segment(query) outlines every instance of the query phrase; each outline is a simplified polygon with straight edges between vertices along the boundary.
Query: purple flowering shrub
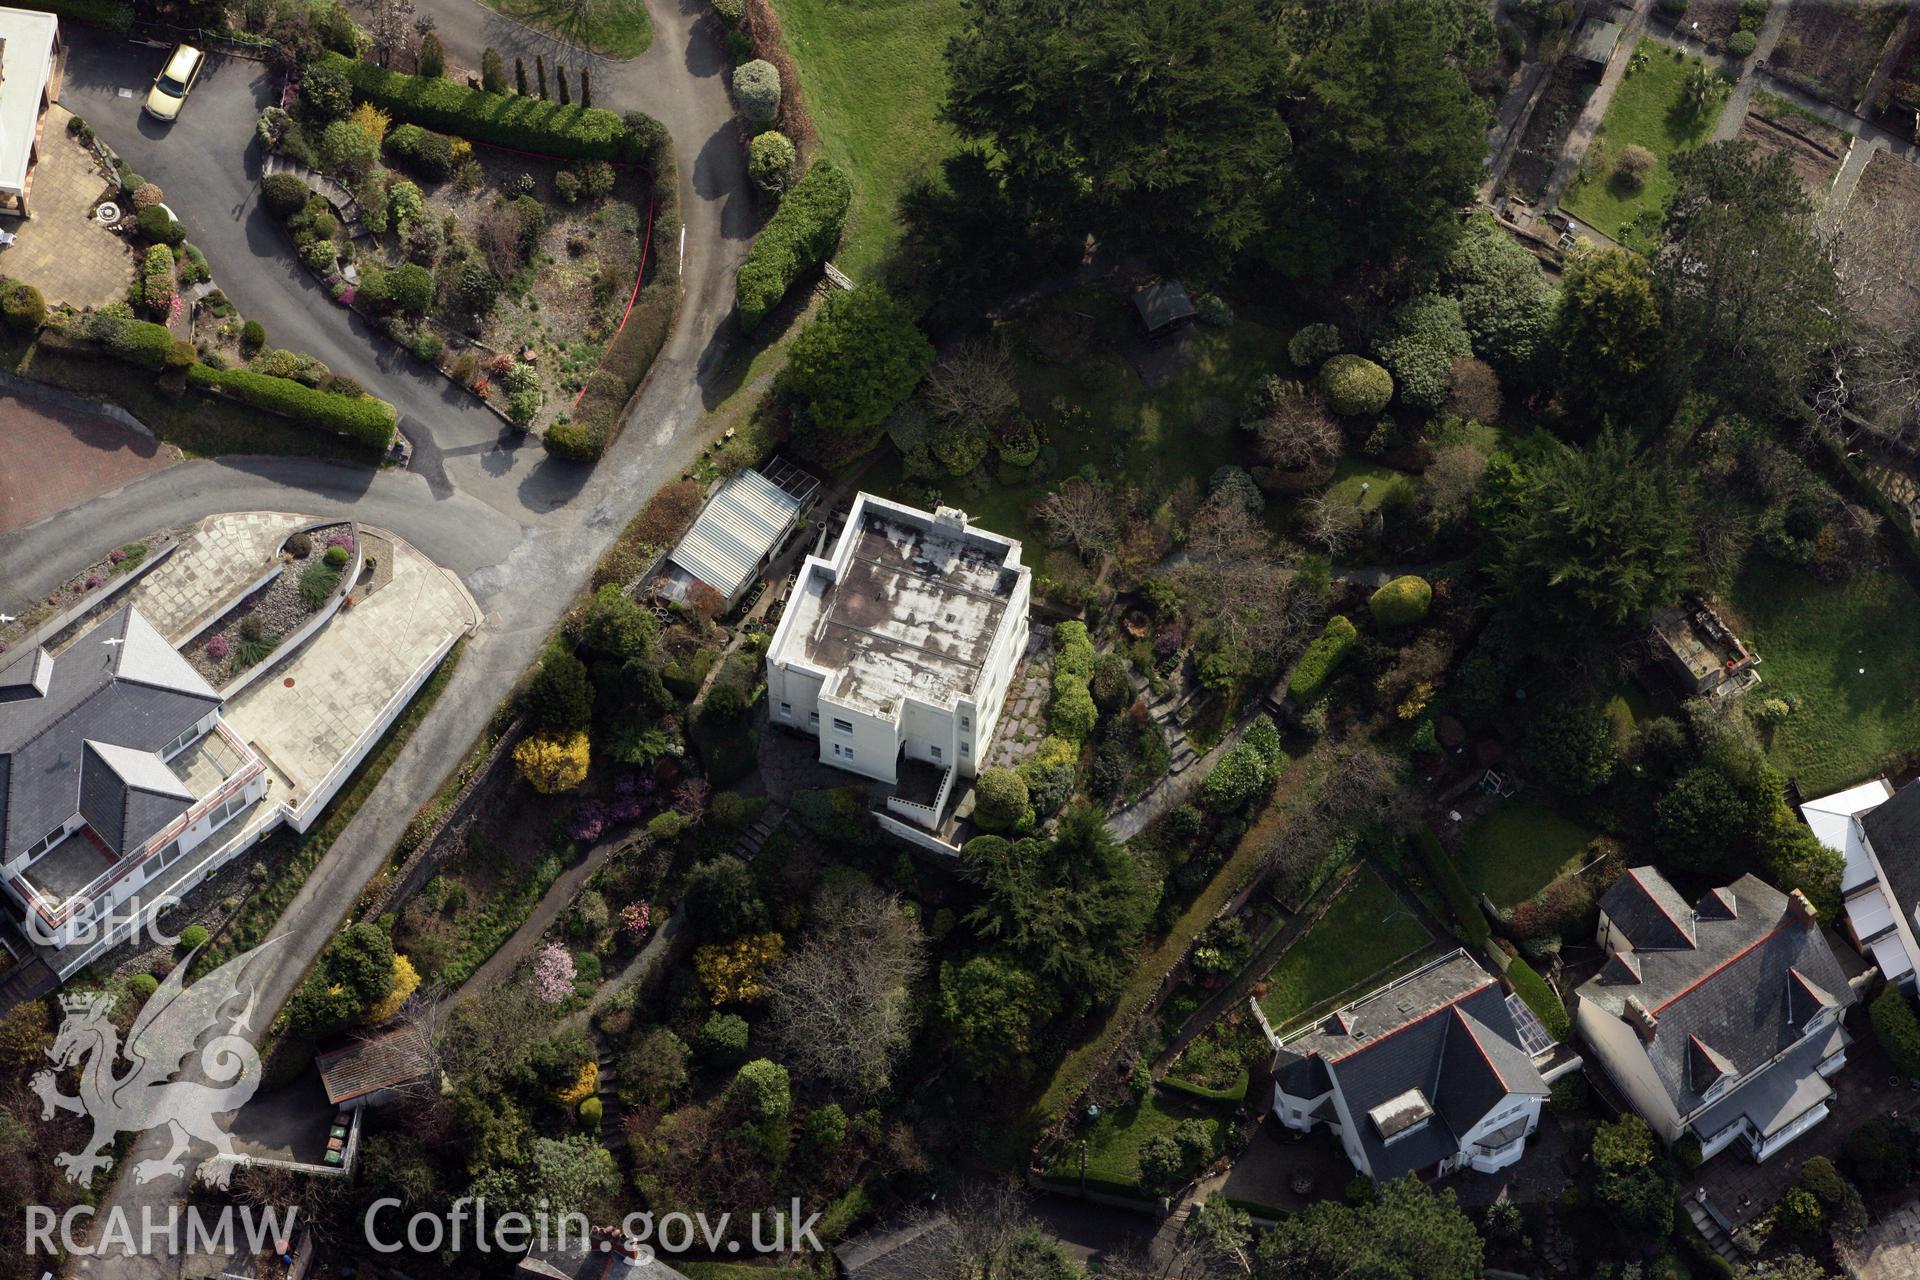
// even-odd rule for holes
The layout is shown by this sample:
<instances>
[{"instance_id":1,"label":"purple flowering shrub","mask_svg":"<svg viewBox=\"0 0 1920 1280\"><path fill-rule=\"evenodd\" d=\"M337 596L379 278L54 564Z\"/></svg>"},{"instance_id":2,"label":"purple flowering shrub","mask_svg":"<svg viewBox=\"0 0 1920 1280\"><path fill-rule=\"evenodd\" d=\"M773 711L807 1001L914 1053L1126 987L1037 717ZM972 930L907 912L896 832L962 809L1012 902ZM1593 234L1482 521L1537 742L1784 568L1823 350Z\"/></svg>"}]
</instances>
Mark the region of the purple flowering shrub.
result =
<instances>
[{"instance_id":1,"label":"purple flowering shrub","mask_svg":"<svg viewBox=\"0 0 1920 1280\"><path fill-rule=\"evenodd\" d=\"M215 661L225 660L231 652L231 646L227 637L223 635L216 635L207 642L204 648L206 656Z\"/></svg>"}]
</instances>

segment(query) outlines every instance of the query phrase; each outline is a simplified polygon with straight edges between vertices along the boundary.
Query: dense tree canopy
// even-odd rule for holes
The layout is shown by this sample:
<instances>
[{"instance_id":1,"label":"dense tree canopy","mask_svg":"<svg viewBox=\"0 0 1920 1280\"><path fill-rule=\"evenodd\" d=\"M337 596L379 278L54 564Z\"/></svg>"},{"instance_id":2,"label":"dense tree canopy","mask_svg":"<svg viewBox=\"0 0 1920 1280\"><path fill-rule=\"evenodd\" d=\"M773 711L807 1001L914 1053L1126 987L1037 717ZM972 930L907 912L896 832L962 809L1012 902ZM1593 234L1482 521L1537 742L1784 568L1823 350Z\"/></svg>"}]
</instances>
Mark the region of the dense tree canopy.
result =
<instances>
[{"instance_id":1,"label":"dense tree canopy","mask_svg":"<svg viewBox=\"0 0 1920 1280\"><path fill-rule=\"evenodd\" d=\"M1498 552L1491 573L1511 615L1534 625L1526 628L1541 644L1556 647L1628 622L1675 597L1692 572L1692 489L1661 455L1638 452L1628 438L1608 432L1585 450L1556 444L1542 461L1523 467L1497 501L1492 523Z\"/></svg>"},{"instance_id":2,"label":"dense tree canopy","mask_svg":"<svg viewBox=\"0 0 1920 1280\"><path fill-rule=\"evenodd\" d=\"M1253 0L983 0L949 50L951 90L946 115L965 137L992 144L1021 203L1029 209L1074 207L1097 234L1125 248L1218 261L1245 245L1263 227L1266 191L1288 152L1287 131L1278 114L1280 64L1272 34Z\"/></svg>"},{"instance_id":3,"label":"dense tree canopy","mask_svg":"<svg viewBox=\"0 0 1920 1280\"><path fill-rule=\"evenodd\" d=\"M1646 385L1660 358L1660 312L1651 272L1643 258L1622 250L1577 252L1566 267L1553 337L1557 389L1563 406L1575 416L1592 419L1630 413L1646 401Z\"/></svg>"},{"instance_id":4,"label":"dense tree canopy","mask_svg":"<svg viewBox=\"0 0 1920 1280\"><path fill-rule=\"evenodd\" d=\"M851 457L867 450L878 437L882 422L912 391L933 363L934 351L906 307L875 286L867 286L848 293L836 293L790 347L787 386L807 402L815 422L835 452Z\"/></svg>"},{"instance_id":5,"label":"dense tree canopy","mask_svg":"<svg viewBox=\"0 0 1920 1280\"><path fill-rule=\"evenodd\" d=\"M1322 1280L1336 1276L1367 1280L1477 1280L1482 1275L1484 1246L1471 1221L1457 1205L1451 1191L1434 1192L1410 1176L1382 1185L1376 1202L1356 1207L1329 1200L1319 1201L1300 1214L1287 1216L1257 1244L1253 1272L1255 1280Z\"/></svg>"}]
</instances>

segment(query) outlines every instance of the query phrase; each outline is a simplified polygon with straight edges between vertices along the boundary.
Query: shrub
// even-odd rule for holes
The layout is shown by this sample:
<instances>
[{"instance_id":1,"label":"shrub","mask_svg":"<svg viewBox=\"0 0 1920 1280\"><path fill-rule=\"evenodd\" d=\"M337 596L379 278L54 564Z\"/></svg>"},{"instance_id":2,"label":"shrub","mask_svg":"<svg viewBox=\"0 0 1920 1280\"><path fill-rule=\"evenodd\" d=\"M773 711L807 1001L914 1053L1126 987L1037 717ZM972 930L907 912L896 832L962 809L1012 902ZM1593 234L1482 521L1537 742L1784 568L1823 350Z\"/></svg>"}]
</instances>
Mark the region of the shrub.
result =
<instances>
[{"instance_id":1,"label":"shrub","mask_svg":"<svg viewBox=\"0 0 1920 1280\"><path fill-rule=\"evenodd\" d=\"M386 137L385 148L388 155L406 169L421 178L431 182L445 181L453 172L455 161L452 138L409 123L395 127Z\"/></svg>"},{"instance_id":2,"label":"shrub","mask_svg":"<svg viewBox=\"0 0 1920 1280\"><path fill-rule=\"evenodd\" d=\"M340 546L329 546L323 554L323 564L336 568L344 567L348 561L349 555L347 548Z\"/></svg>"},{"instance_id":3,"label":"shrub","mask_svg":"<svg viewBox=\"0 0 1920 1280\"><path fill-rule=\"evenodd\" d=\"M1216 814L1237 811L1249 801L1266 790L1271 781L1269 768L1262 752L1258 747L1243 741L1221 757L1209 773L1202 787L1201 803Z\"/></svg>"},{"instance_id":4,"label":"shrub","mask_svg":"<svg viewBox=\"0 0 1920 1280\"><path fill-rule=\"evenodd\" d=\"M1570 1021L1564 1004L1545 980L1523 960L1515 958L1508 967L1506 975L1514 990L1541 1021L1546 1030L1558 1041L1565 1041L1570 1033Z\"/></svg>"},{"instance_id":5,"label":"shrub","mask_svg":"<svg viewBox=\"0 0 1920 1280\"><path fill-rule=\"evenodd\" d=\"M1889 985L1869 1004L1870 1018L1876 1039L1898 1070L1911 1079L1920 1079L1920 1023L1907 996L1896 985Z\"/></svg>"},{"instance_id":6,"label":"shrub","mask_svg":"<svg viewBox=\"0 0 1920 1280\"><path fill-rule=\"evenodd\" d=\"M1738 30L1729 37L1726 46L1727 52L1735 57L1744 59L1753 55L1757 46L1757 37L1754 32L1747 30Z\"/></svg>"},{"instance_id":7,"label":"shrub","mask_svg":"<svg viewBox=\"0 0 1920 1280\"><path fill-rule=\"evenodd\" d=\"M476 315L485 315L495 305L501 288L500 278L482 262L469 261L462 268L454 283L454 293L464 306Z\"/></svg>"},{"instance_id":8,"label":"shrub","mask_svg":"<svg viewBox=\"0 0 1920 1280\"><path fill-rule=\"evenodd\" d=\"M1096 654L1084 623L1074 620L1061 622L1055 629L1053 639L1056 652L1054 664L1055 673L1067 673L1084 679L1090 676L1096 661Z\"/></svg>"},{"instance_id":9,"label":"shrub","mask_svg":"<svg viewBox=\"0 0 1920 1280\"><path fill-rule=\"evenodd\" d=\"M1906 1185L1912 1176L1911 1158L1905 1147L1895 1141L1892 1126L1884 1119L1875 1118L1862 1122L1843 1139L1842 1158L1852 1178L1869 1191L1884 1193L1897 1190Z\"/></svg>"},{"instance_id":10,"label":"shrub","mask_svg":"<svg viewBox=\"0 0 1920 1280\"><path fill-rule=\"evenodd\" d=\"M1393 394L1393 377L1378 364L1357 355L1335 355L1323 365L1318 376L1319 385L1331 409L1340 416L1366 416L1376 414L1385 408Z\"/></svg>"},{"instance_id":11,"label":"shrub","mask_svg":"<svg viewBox=\"0 0 1920 1280\"><path fill-rule=\"evenodd\" d=\"M292 380L241 369L215 370L198 363L187 370L189 385L204 390L221 392L246 404L285 416L301 424L345 434L371 451L383 453L391 445L396 429L396 414L391 404L372 397L347 397L319 391Z\"/></svg>"},{"instance_id":12,"label":"shrub","mask_svg":"<svg viewBox=\"0 0 1920 1280\"><path fill-rule=\"evenodd\" d=\"M1297 369L1316 369L1341 351L1341 337L1337 326L1327 323L1314 323L1304 326L1293 335L1288 344L1288 355L1291 362Z\"/></svg>"},{"instance_id":13,"label":"shrub","mask_svg":"<svg viewBox=\"0 0 1920 1280\"><path fill-rule=\"evenodd\" d=\"M747 162L749 177L760 191L776 194L783 192L791 185L798 158L793 142L778 131L770 130L755 137L749 145Z\"/></svg>"},{"instance_id":14,"label":"shrub","mask_svg":"<svg viewBox=\"0 0 1920 1280\"><path fill-rule=\"evenodd\" d=\"M1454 362L1475 354L1459 302L1449 296L1427 295L1412 299L1395 310L1382 338L1375 343L1375 353L1390 372L1403 404L1435 412L1445 404Z\"/></svg>"},{"instance_id":15,"label":"shrub","mask_svg":"<svg viewBox=\"0 0 1920 1280\"><path fill-rule=\"evenodd\" d=\"M243 354L250 356L258 352L266 344L266 331L260 321L248 320L243 325L240 343Z\"/></svg>"},{"instance_id":16,"label":"shrub","mask_svg":"<svg viewBox=\"0 0 1920 1280\"><path fill-rule=\"evenodd\" d=\"M731 1098L740 1104L750 1118L756 1123L764 1125L783 1120L789 1113L791 1102L790 1082L786 1068L765 1058L747 1062L739 1068L730 1091Z\"/></svg>"},{"instance_id":17,"label":"shrub","mask_svg":"<svg viewBox=\"0 0 1920 1280\"><path fill-rule=\"evenodd\" d=\"M1429 612L1433 594L1431 584L1417 575L1404 575L1388 582L1373 593L1369 600L1369 608L1376 623L1382 627L1404 627L1422 620Z\"/></svg>"},{"instance_id":18,"label":"shrub","mask_svg":"<svg viewBox=\"0 0 1920 1280\"><path fill-rule=\"evenodd\" d=\"M1529 734L1529 749L1533 761L1550 783L1570 796L1589 795L1610 781L1618 764L1618 753L1611 722L1597 703L1564 701L1544 709Z\"/></svg>"},{"instance_id":19,"label":"shrub","mask_svg":"<svg viewBox=\"0 0 1920 1280\"><path fill-rule=\"evenodd\" d=\"M1111 713L1131 704L1136 694L1126 660L1118 652L1108 652L1096 660L1089 683L1089 691L1097 708L1104 713Z\"/></svg>"},{"instance_id":20,"label":"shrub","mask_svg":"<svg viewBox=\"0 0 1920 1280\"><path fill-rule=\"evenodd\" d=\"M1358 638L1357 627L1343 615L1336 615L1328 620L1321 634L1308 645L1289 679L1289 694L1295 701L1304 702L1322 689Z\"/></svg>"},{"instance_id":21,"label":"shrub","mask_svg":"<svg viewBox=\"0 0 1920 1280\"><path fill-rule=\"evenodd\" d=\"M1055 676L1052 697L1048 713L1049 732L1070 742L1079 742L1092 732L1098 720L1098 712L1088 690L1086 679L1063 671Z\"/></svg>"},{"instance_id":22,"label":"shrub","mask_svg":"<svg viewBox=\"0 0 1920 1280\"><path fill-rule=\"evenodd\" d=\"M179 939L179 946L188 951L194 951L206 945L210 938L210 934L207 928L198 924L191 924L182 930Z\"/></svg>"},{"instance_id":23,"label":"shrub","mask_svg":"<svg viewBox=\"0 0 1920 1280\"><path fill-rule=\"evenodd\" d=\"M164 367L173 347L173 336L163 325L97 312L87 324L87 334L111 355L120 360L152 370L158 370Z\"/></svg>"},{"instance_id":24,"label":"shrub","mask_svg":"<svg viewBox=\"0 0 1920 1280\"><path fill-rule=\"evenodd\" d=\"M1615 174L1636 189L1641 186L1657 165L1657 159L1649 149L1639 144L1629 144L1622 149L1614 165Z\"/></svg>"},{"instance_id":25,"label":"shrub","mask_svg":"<svg viewBox=\"0 0 1920 1280\"><path fill-rule=\"evenodd\" d=\"M737 1014L717 1012L710 1015L695 1039L694 1051L703 1063L714 1070L732 1070L744 1061L749 1044L749 1028L747 1022Z\"/></svg>"},{"instance_id":26,"label":"shrub","mask_svg":"<svg viewBox=\"0 0 1920 1280\"><path fill-rule=\"evenodd\" d=\"M260 184L261 200L274 216L284 220L301 211L305 206L311 194L310 190L302 180L290 173L276 173L264 177Z\"/></svg>"},{"instance_id":27,"label":"shrub","mask_svg":"<svg viewBox=\"0 0 1920 1280\"><path fill-rule=\"evenodd\" d=\"M572 790L586 779L589 762L589 743L585 732L552 731L531 735L515 746L513 757L520 776L542 794L551 794Z\"/></svg>"},{"instance_id":28,"label":"shrub","mask_svg":"<svg viewBox=\"0 0 1920 1280\"><path fill-rule=\"evenodd\" d=\"M824 262L837 245L851 199L851 186L844 174L829 161L821 160L812 165L789 193L753 243L737 274L736 291L740 328L751 333L800 275Z\"/></svg>"},{"instance_id":29,"label":"shrub","mask_svg":"<svg viewBox=\"0 0 1920 1280\"><path fill-rule=\"evenodd\" d=\"M166 367L170 370L183 370L197 361L198 353L193 344L185 341L175 341L170 349L166 361Z\"/></svg>"},{"instance_id":30,"label":"shrub","mask_svg":"<svg viewBox=\"0 0 1920 1280\"><path fill-rule=\"evenodd\" d=\"M1006 832L1018 830L1031 824L1034 817L1026 782L1016 771L1002 767L989 767L981 771L975 785L974 821L984 830L992 832Z\"/></svg>"},{"instance_id":31,"label":"shrub","mask_svg":"<svg viewBox=\"0 0 1920 1280\"><path fill-rule=\"evenodd\" d=\"M164 194L160 187L150 182L143 182L131 193L130 202L136 213L142 212L163 202Z\"/></svg>"},{"instance_id":32,"label":"shrub","mask_svg":"<svg viewBox=\"0 0 1920 1280\"><path fill-rule=\"evenodd\" d=\"M445 77L445 52L443 44L435 34L428 32L422 38L417 57L417 72L420 77L437 79Z\"/></svg>"},{"instance_id":33,"label":"shrub","mask_svg":"<svg viewBox=\"0 0 1920 1280\"><path fill-rule=\"evenodd\" d=\"M542 403L541 393L536 389L525 389L513 392L508 396L507 413L510 420L515 424L523 427L531 423L537 415Z\"/></svg>"},{"instance_id":34,"label":"shrub","mask_svg":"<svg viewBox=\"0 0 1920 1280\"><path fill-rule=\"evenodd\" d=\"M771 63L761 59L754 59L734 69L732 80L733 93L740 115L754 126L768 125L777 117L780 107L782 88L779 72Z\"/></svg>"},{"instance_id":35,"label":"shrub","mask_svg":"<svg viewBox=\"0 0 1920 1280\"><path fill-rule=\"evenodd\" d=\"M302 571L298 586L303 601L309 610L317 610L327 602L338 586L341 575L338 569L323 562L310 564Z\"/></svg>"},{"instance_id":36,"label":"shrub","mask_svg":"<svg viewBox=\"0 0 1920 1280\"><path fill-rule=\"evenodd\" d=\"M306 112L316 120L323 122L345 118L354 103L347 67L355 65L354 60L331 53L307 64L303 69L299 89L301 102Z\"/></svg>"},{"instance_id":37,"label":"shrub","mask_svg":"<svg viewBox=\"0 0 1920 1280\"><path fill-rule=\"evenodd\" d=\"M562 159L595 159L644 162L650 159L655 145L666 135L658 123L635 111L622 116L602 109L561 105L530 97L492 93L444 79L406 75L330 52L319 61L344 75L354 98L384 107L396 118L477 141L534 152Z\"/></svg>"},{"instance_id":38,"label":"shrub","mask_svg":"<svg viewBox=\"0 0 1920 1280\"><path fill-rule=\"evenodd\" d=\"M738 27L743 20L745 13L745 0L712 0L712 8L717 17L728 27Z\"/></svg>"},{"instance_id":39,"label":"shrub","mask_svg":"<svg viewBox=\"0 0 1920 1280\"><path fill-rule=\"evenodd\" d=\"M173 220L166 210L156 205L140 211L136 217L136 229L140 239L150 244L177 245L185 239L186 233L184 226Z\"/></svg>"},{"instance_id":40,"label":"shrub","mask_svg":"<svg viewBox=\"0 0 1920 1280\"><path fill-rule=\"evenodd\" d=\"M834 439L833 449L849 455L863 452L875 442L888 415L908 398L934 362L934 349L914 323L912 310L873 284L849 292L835 291L790 347L784 386L808 403L814 426Z\"/></svg>"},{"instance_id":41,"label":"shrub","mask_svg":"<svg viewBox=\"0 0 1920 1280\"><path fill-rule=\"evenodd\" d=\"M159 979L151 973L136 973L129 979L128 986L130 991L136 998L144 1000L154 994L159 985Z\"/></svg>"},{"instance_id":42,"label":"shrub","mask_svg":"<svg viewBox=\"0 0 1920 1280\"><path fill-rule=\"evenodd\" d=\"M497 49L488 45L483 51L481 63L482 89L489 94L503 95L508 92L508 83L503 58Z\"/></svg>"},{"instance_id":43,"label":"shrub","mask_svg":"<svg viewBox=\"0 0 1920 1280\"><path fill-rule=\"evenodd\" d=\"M389 270L368 269L363 276L360 293L370 305L380 308L396 308L414 314L424 313L433 304L434 282L431 273L419 265L409 263Z\"/></svg>"},{"instance_id":44,"label":"shrub","mask_svg":"<svg viewBox=\"0 0 1920 1280\"><path fill-rule=\"evenodd\" d=\"M10 332L23 335L36 332L44 320L46 310L44 300L37 288L24 282L9 280L0 285L0 318Z\"/></svg>"}]
</instances>

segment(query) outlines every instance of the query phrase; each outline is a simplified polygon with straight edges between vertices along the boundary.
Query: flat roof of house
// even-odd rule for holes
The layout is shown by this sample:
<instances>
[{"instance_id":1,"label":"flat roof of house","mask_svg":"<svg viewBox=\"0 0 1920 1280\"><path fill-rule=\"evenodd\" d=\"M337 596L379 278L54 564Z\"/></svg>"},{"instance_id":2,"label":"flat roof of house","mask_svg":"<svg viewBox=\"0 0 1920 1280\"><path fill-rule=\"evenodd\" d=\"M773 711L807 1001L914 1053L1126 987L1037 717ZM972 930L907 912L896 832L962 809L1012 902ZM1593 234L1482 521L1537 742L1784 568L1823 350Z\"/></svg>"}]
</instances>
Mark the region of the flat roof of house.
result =
<instances>
[{"instance_id":1,"label":"flat roof of house","mask_svg":"<svg viewBox=\"0 0 1920 1280\"><path fill-rule=\"evenodd\" d=\"M731 606L751 582L768 556L786 536L802 510L802 498L751 467L729 476L702 509L691 529L670 554L669 562L719 593Z\"/></svg>"},{"instance_id":2,"label":"flat roof of house","mask_svg":"<svg viewBox=\"0 0 1920 1280\"><path fill-rule=\"evenodd\" d=\"M0 7L0 101L0 191L17 192L24 190L38 125L41 96L50 77L58 33L58 18L50 13Z\"/></svg>"},{"instance_id":3,"label":"flat roof of house","mask_svg":"<svg viewBox=\"0 0 1920 1280\"><path fill-rule=\"evenodd\" d=\"M798 661L825 673L822 696L874 713L892 715L908 696L938 707L975 694L987 659L1025 568L1018 563L1019 543L967 528L963 512L932 515L861 494L829 564L811 560L787 607L775 660Z\"/></svg>"}]
</instances>

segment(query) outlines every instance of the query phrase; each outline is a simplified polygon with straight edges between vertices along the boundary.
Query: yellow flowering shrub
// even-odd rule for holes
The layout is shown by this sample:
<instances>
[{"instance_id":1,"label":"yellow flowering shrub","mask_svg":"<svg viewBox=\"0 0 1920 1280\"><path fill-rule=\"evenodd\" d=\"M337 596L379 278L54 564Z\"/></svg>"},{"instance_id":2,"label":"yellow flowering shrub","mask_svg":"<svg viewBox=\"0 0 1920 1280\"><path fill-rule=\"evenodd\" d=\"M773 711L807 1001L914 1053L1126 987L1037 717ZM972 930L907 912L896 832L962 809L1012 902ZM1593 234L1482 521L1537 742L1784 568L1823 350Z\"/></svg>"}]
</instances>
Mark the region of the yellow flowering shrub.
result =
<instances>
[{"instance_id":1,"label":"yellow flowering shrub","mask_svg":"<svg viewBox=\"0 0 1920 1280\"><path fill-rule=\"evenodd\" d=\"M544 794L564 792L580 785L587 777L590 755L589 741L586 733L577 731L572 733L542 733L529 736L515 747L513 757L518 772L534 788Z\"/></svg>"},{"instance_id":2,"label":"yellow flowering shrub","mask_svg":"<svg viewBox=\"0 0 1920 1280\"><path fill-rule=\"evenodd\" d=\"M711 944L698 948L694 955L695 970L716 1005L757 1000L765 995L764 976L784 958L784 940L780 934L769 932L742 937L728 944Z\"/></svg>"},{"instance_id":3,"label":"yellow flowering shrub","mask_svg":"<svg viewBox=\"0 0 1920 1280\"><path fill-rule=\"evenodd\" d=\"M598 1062L590 1059L583 1065L575 1082L556 1095L558 1102L568 1105L576 1104L593 1095L597 1092L599 1078Z\"/></svg>"},{"instance_id":4,"label":"yellow flowering shrub","mask_svg":"<svg viewBox=\"0 0 1920 1280\"><path fill-rule=\"evenodd\" d=\"M397 954L394 959L393 974L393 984L388 994L371 1008L367 1015L367 1021L374 1024L384 1023L397 1015L406 1001L420 985L421 977L407 956Z\"/></svg>"}]
</instances>

